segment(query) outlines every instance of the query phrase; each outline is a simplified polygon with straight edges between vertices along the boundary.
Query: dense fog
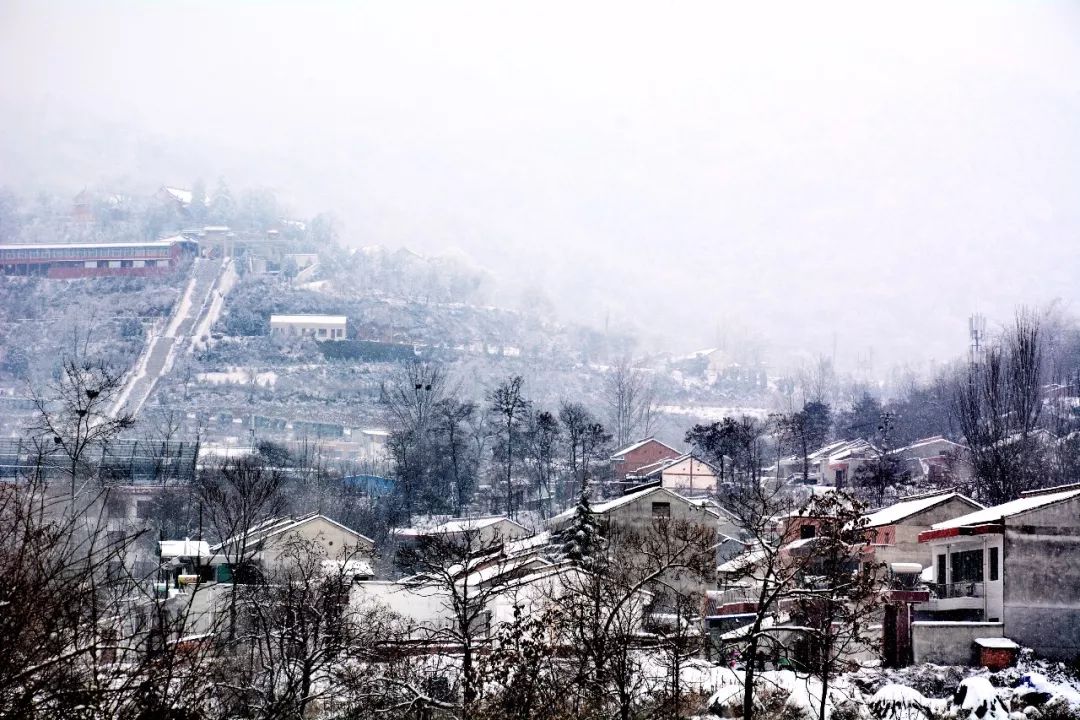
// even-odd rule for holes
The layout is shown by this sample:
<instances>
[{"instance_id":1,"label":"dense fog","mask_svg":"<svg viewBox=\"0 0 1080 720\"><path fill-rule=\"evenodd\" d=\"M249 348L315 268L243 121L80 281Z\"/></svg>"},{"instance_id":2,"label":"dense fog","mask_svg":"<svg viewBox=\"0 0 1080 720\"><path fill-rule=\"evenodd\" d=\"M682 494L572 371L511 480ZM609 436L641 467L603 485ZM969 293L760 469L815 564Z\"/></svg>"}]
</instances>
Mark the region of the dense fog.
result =
<instances>
[{"instance_id":1,"label":"dense fog","mask_svg":"<svg viewBox=\"0 0 1080 720\"><path fill-rule=\"evenodd\" d=\"M1080 8L1072 4L939 3L683 4L668 8L637 4L382 3L378 4L7 2L0 9L0 184L30 196L41 189L77 192L87 185L132 191L225 178L234 186L272 188L299 217L330 209L342 221L342 242L463 256L497 278L494 300L512 308L545 296L564 319L633 332L646 348L685 352L716 345L758 346L775 368L824 353L839 366L882 376L895 364L949 360L965 352L968 314L978 311L1004 323L1016 305L1074 299L1080 163Z\"/></svg>"}]
</instances>

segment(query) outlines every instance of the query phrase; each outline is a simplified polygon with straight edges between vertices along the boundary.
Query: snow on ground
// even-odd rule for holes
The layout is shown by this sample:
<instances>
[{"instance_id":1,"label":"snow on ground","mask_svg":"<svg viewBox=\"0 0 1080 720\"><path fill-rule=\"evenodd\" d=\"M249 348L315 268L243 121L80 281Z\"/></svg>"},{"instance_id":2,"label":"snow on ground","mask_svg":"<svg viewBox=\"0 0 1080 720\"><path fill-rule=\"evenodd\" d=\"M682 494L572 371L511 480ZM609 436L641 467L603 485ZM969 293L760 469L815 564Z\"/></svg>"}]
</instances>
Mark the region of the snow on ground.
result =
<instances>
[{"instance_id":1,"label":"snow on ground","mask_svg":"<svg viewBox=\"0 0 1080 720\"><path fill-rule=\"evenodd\" d=\"M197 346L201 346L209 336L211 329L222 313L225 298L234 286L239 278L235 268L235 264L231 258L226 260L226 265L219 277L215 288L211 291L212 301L204 316L192 333L192 341L187 352L193 353Z\"/></svg>"},{"instance_id":2,"label":"snow on ground","mask_svg":"<svg viewBox=\"0 0 1080 720\"><path fill-rule=\"evenodd\" d=\"M697 417L712 421L721 420L725 417L739 418L744 415L763 420L768 416L769 411L763 408L745 407L699 406L669 405L662 405L657 407L658 412L670 415L684 415Z\"/></svg>"},{"instance_id":3,"label":"snow on ground","mask_svg":"<svg viewBox=\"0 0 1080 720\"><path fill-rule=\"evenodd\" d=\"M168 337L175 337L177 331L179 326L190 313L192 301L192 295L199 276L199 269L203 260L202 258L196 258L193 262L190 272L190 279L178 306L174 311L170 322L166 329L164 335Z\"/></svg>"}]
</instances>

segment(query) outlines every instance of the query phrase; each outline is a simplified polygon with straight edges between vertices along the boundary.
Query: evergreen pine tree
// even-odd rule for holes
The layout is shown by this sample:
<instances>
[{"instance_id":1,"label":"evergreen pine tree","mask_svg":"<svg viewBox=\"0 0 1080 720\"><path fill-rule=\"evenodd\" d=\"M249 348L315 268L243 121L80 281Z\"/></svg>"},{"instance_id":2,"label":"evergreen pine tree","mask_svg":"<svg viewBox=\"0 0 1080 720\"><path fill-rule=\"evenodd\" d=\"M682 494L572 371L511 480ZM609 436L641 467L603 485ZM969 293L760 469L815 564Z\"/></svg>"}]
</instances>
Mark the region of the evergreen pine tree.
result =
<instances>
[{"instance_id":1,"label":"evergreen pine tree","mask_svg":"<svg viewBox=\"0 0 1080 720\"><path fill-rule=\"evenodd\" d=\"M604 558L604 543L597 520L590 505L587 489L583 488L575 512L573 522L563 533L562 553L564 557L587 569L594 569Z\"/></svg>"}]
</instances>

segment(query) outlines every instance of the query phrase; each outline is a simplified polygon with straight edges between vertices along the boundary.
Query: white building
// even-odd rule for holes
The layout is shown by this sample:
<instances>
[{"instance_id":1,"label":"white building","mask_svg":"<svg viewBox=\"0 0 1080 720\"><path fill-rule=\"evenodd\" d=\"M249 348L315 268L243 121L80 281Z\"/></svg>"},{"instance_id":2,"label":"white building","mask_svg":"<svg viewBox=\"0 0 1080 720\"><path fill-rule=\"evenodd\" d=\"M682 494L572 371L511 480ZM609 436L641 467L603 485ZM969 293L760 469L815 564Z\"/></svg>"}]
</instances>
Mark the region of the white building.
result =
<instances>
[{"instance_id":1,"label":"white building","mask_svg":"<svg viewBox=\"0 0 1080 720\"><path fill-rule=\"evenodd\" d=\"M1025 493L1018 499L940 522L919 535L919 542L928 545L934 563L923 572L932 592L928 601L915 607L921 619L913 624L914 661L947 664L973 663L976 640L1006 637L1053 660L1069 661L1080 653L1080 565L1075 560L1080 541L1080 486L1070 485Z\"/></svg>"},{"instance_id":2,"label":"white building","mask_svg":"<svg viewBox=\"0 0 1080 720\"><path fill-rule=\"evenodd\" d=\"M272 315L270 321L271 333L275 335L290 336L309 336L319 340L346 340L347 316L317 315Z\"/></svg>"}]
</instances>

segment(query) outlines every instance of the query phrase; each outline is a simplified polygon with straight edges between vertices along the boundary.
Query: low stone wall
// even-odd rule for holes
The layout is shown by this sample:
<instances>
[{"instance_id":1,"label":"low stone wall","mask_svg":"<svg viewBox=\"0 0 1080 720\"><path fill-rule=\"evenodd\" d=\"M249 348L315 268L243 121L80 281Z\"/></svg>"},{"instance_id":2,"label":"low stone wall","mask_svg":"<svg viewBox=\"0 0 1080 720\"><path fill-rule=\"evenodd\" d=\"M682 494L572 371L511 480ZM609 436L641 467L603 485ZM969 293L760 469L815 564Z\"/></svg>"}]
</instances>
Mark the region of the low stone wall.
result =
<instances>
[{"instance_id":1,"label":"low stone wall","mask_svg":"<svg viewBox=\"0 0 1080 720\"><path fill-rule=\"evenodd\" d=\"M917 621L912 624L912 640L913 658L915 663L932 663L946 665L973 665L978 663L978 654L974 639L984 637L1003 637L1003 623L996 622Z\"/></svg>"}]
</instances>

